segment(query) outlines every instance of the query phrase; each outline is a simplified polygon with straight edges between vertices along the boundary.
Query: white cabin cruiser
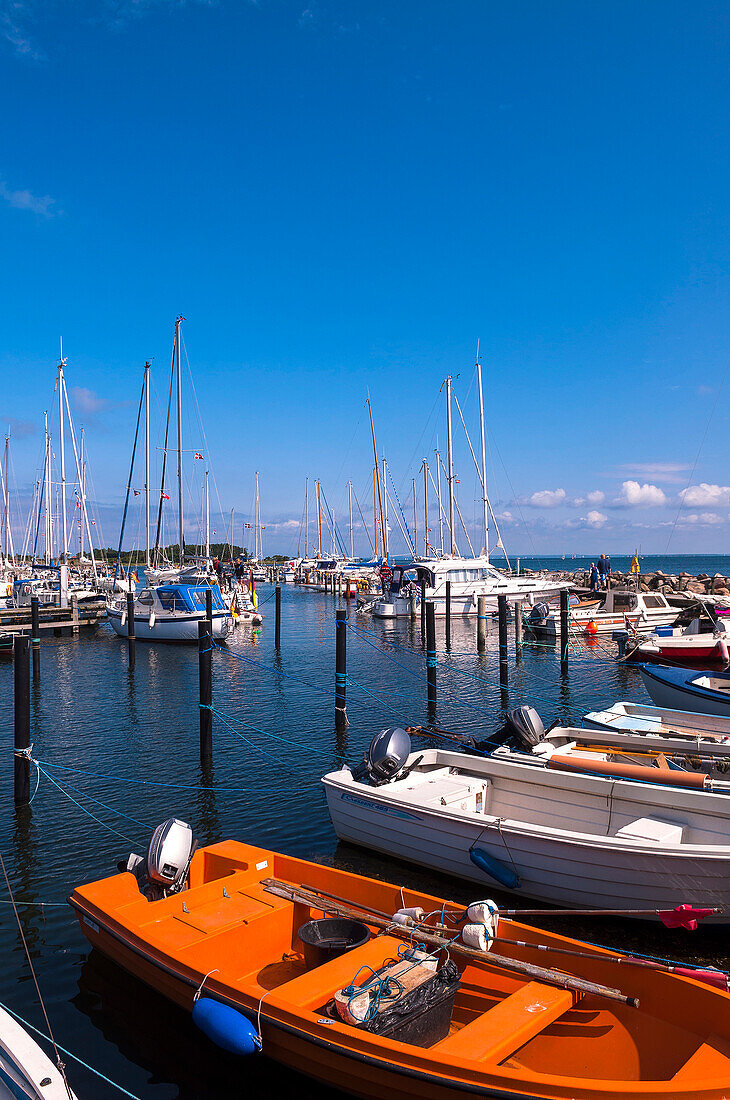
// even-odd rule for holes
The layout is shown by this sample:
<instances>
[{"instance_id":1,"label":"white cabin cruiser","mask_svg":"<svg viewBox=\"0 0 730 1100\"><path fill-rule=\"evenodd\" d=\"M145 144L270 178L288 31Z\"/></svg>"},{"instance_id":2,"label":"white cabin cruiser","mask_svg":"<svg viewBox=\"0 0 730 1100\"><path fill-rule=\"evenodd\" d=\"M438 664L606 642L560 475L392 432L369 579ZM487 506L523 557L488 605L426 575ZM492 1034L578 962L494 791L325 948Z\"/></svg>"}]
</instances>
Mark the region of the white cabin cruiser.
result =
<instances>
[{"instance_id":1,"label":"white cabin cruiser","mask_svg":"<svg viewBox=\"0 0 730 1100\"><path fill-rule=\"evenodd\" d=\"M678 609L672 607L661 593L644 593L629 589L614 589L604 593L600 605L578 606L569 607L569 630L590 635L609 634L618 629L629 629L644 632L672 624L679 614ZM533 607L526 621L526 626L532 633L554 637L560 636L560 607L541 602Z\"/></svg>"},{"instance_id":2,"label":"white cabin cruiser","mask_svg":"<svg viewBox=\"0 0 730 1100\"><path fill-rule=\"evenodd\" d=\"M76 1100L76 1095L69 1087L66 1080L57 1067L28 1033L8 1012L0 1007L0 1100Z\"/></svg>"},{"instance_id":3,"label":"white cabin cruiser","mask_svg":"<svg viewBox=\"0 0 730 1100\"><path fill-rule=\"evenodd\" d=\"M375 617L388 619L409 616L412 596L420 596L421 582L425 581L426 599L434 604L435 615L446 615L446 581L451 582L451 615L465 617L476 614L478 597L483 596L487 598L487 611L497 611L499 595L505 595L510 603L520 599L532 604L536 599L543 599L570 587L568 582L551 580L548 576L516 576L503 574L492 564L487 556L464 558L456 556L416 559L407 566L393 568L392 579L382 597L371 602L364 610L370 610Z\"/></svg>"},{"instance_id":4,"label":"white cabin cruiser","mask_svg":"<svg viewBox=\"0 0 730 1100\"><path fill-rule=\"evenodd\" d=\"M179 583L142 589L135 597L134 608L135 638L139 641L185 642L192 643L198 641L198 623L206 618L206 592L212 592L212 629L214 641L224 640L233 629L232 615L217 586L198 585ZM127 637L127 596L120 596L107 599L107 616L115 632L120 636Z\"/></svg>"}]
</instances>

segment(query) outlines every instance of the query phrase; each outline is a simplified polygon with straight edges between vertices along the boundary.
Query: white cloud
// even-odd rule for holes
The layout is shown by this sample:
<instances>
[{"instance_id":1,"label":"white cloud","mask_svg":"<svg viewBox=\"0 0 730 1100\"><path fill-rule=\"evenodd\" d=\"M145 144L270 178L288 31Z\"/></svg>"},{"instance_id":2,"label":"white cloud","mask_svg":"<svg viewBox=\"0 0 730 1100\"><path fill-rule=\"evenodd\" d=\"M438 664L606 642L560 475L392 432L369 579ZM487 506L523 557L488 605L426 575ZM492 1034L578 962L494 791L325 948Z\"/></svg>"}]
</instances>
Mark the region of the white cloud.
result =
<instances>
[{"instance_id":1,"label":"white cloud","mask_svg":"<svg viewBox=\"0 0 730 1100\"><path fill-rule=\"evenodd\" d=\"M690 468L689 464L665 462L657 462L655 463L630 463L624 464L617 468L625 475L641 478L650 478L654 481L669 483L680 483L685 480L686 473Z\"/></svg>"},{"instance_id":2,"label":"white cloud","mask_svg":"<svg viewBox=\"0 0 730 1100\"><path fill-rule=\"evenodd\" d=\"M55 203L54 199L49 196L38 196L27 190L13 190L8 187L4 180L0 179L0 198L4 199L10 206L16 209L28 211L47 217L52 217L55 212L52 208Z\"/></svg>"},{"instance_id":3,"label":"white cloud","mask_svg":"<svg viewBox=\"0 0 730 1100\"><path fill-rule=\"evenodd\" d=\"M730 486L722 486L715 484L702 483L698 485L689 487L678 493L682 503L691 506L720 506L730 504Z\"/></svg>"},{"instance_id":4,"label":"white cloud","mask_svg":"<svg viewBox=\"0 0 730 1100\"><path fill-rule=\"evenodd\" d=\"M607 522L608 518L604 513L596 510L592 510L588 512L586 519L588 526L595 528L600 528Z\"/></svg>"},{"instance_id":5,"label":"white cloud","mask_svg":"<svg viewBox=\"0 0 730 1100\"><path fill-rule=\"evenodd\" d=\"M74 406L83 414L92 416L104 411L108 408L109 402L105 399L100 397L93 391L84 387L72 387L71 394Z\"/></svg>"},{"instance_id":6,"label":"white cloud","mask_svg":"<svg viewBox=\"0 0 730 1100\"><path fill-rule=\"evenodd\" d=\"M555 490L543 490L534 492L528 499L527 503L535 507L544 508L549 508L556 507L562 504L566 501L566 493L565 489L560 488Z\"/></svg>"},{"instance_id":7,"label":"white cloud","mask_svg":"<svg viewBox=\"0 0 730 1100\"><path fill-rule=\"evenodd\" d=\"M715 513L709 512L704 512L698 514L694 513L683 517L680 522L693 525L700 525L715 526L724 522L722 518Z\"/></svg>"},{"instance_id":8,"label":"white cloud","mask_svg":"<svg viewBox=\"0 0 730 1100\"><path fill-rule=\"evenodd\" d=\"M641 484L637 481L629 480L623 482L621 492L613 503L618 506L638 506L651 507L664 505L668 502L665 493L655 485L647 483Z\"/></svg>"},{"instance_id":9,"label":"white cloud","mask_svg":"<svg viewBox=\"0 0 730 1100\"><path fill-rule=\"evenodd\" d=\"M605 493L599 490L588 492L586 499L589 504L598 505L603 503L605 499Z\"/></svg>"}]
</instances>

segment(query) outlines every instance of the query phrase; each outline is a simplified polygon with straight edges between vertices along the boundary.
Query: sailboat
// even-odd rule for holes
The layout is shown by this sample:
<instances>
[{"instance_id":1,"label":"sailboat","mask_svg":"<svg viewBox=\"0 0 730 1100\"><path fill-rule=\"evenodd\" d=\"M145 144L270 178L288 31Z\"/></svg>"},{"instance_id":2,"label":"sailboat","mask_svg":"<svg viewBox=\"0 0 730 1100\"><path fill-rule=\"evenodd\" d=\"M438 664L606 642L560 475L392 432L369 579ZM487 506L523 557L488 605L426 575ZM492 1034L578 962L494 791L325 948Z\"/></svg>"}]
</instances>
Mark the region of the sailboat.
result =
<instances>
[{"instance_id":1,"label":"sailboat","mask_svg":"<svg viewBox=\"0 0 730 1100\"><path fill-rule=\"evenodd\" d=\"M143 403L145 408L145 499L146 521L146 578L149 585L135 595L134 606L135 636L140 641L181 642L198 642L198 623L206 618L206 597L210 590L212 597L212 631L214 639L222 640L233 631L233 617L217 584L208 583L207 575L200 575L198 566L194 564L186 571L183 517L181 364L180 349L182 316L176 318L170 389L170 403L175 380L177 401L177 458L179 561L177 567L167 571L152 568L150 549L150 494L149 421L150 366L146 362L125 501L117 556L118 570L134 468ZM107 598L107 616L115 632L122 637L128 635L127 600L126 595ZM155 550L159 548L163 501L167 498L164 488L169 422L169 405L166 431ZM209 553L209 527L206 523L207 549Z\"/></svg>"},{"instance_id":2,"label":"sailboat","mask_svg":"<svg viewBox=\"0 0 730 1100\"><path fill-rule=\"evenodd\" d=\"M453 450L452 413L452 377L445 379L447 438L447 464L449 554L443 553L443 524L445 519L441 505L441 456L436 451L438 479L436 484L424 458L424 553L420 557L404 523L401 528L412 551L412 560L403 567L395 567L383 595L362 608L378 618L391 619L410 615L412 597L424 591L426 600L434 604L435 615L446 615L446 583L450 583L451 614L455 617L469 617L477 612L479 597L485 597L488 612L497 610L499 596L504 594L509 602L525 601L531 604L536 600L555 595L563 588L569 587L568 583L537 576L528 577L508 575L497 569L489 559L489 519L491 515L498 538L498 546L503 547L498 527L486 490L486 450L481 362L477 351L476 367L480 417L481 463L477 462L460 408L457 404L481 487L481 493L484 545L481 553L475 554L456 499ZM428 486L429 476L437 492L442 543L438 554L430 541L428 522ZM382 535L386 561L388 557L387 532L387 483L382 488L378 478ZM456 541L456 517L457 513L473 556L465 557L459 553Z\"/></svg>"}]
</instances>

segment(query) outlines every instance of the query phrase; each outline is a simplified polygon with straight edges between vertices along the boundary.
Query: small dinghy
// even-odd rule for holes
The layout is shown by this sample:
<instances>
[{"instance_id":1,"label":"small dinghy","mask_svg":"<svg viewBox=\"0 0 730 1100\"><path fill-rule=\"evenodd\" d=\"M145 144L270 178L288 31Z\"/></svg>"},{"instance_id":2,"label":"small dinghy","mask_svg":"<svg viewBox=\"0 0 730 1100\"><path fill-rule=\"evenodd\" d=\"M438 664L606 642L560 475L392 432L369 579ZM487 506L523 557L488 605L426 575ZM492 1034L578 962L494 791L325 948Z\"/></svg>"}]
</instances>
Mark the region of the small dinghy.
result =
<instances>
[{"instance_id":1,"label":"small dinghy","mask_svg":"<svg viewBox=\"0 0 730 1100\"><path fill-rule=\"evenodd\" d=\"M677 710L666 707L656 707L645 704L621 701L602 711L589 712L583 719L586 725L595 729L650 734L660 737L669 736L730 743L730 719L691 711Z\"/></svg>"},{"instance_id":2,"label":"small dinghy","mask_svg":"<svg viewBox=\"0 0 730 1100\"><path fill-rule=\"evenodd\" d=\"M468 1095L520 1100L722 1100L730 1078L730 997L713 984L722 973L696 970L683 976L668 966L630 958L507 919L488 901L464 907L440 898L229 840L193 851L190 827L173 820L156 829L146 859L130 858L128 871L76 888L69 899L92 946L193 1014L193 1020L216 1044L240 1054L262 1053L323 1083L363 1098L453 1100ZM329 914L365 924L369 937L356 935L320 960L307 957L299 930Z\"/></svg>"},{"instance_id":3,"label":"small dinghy","mask_svg":"<svg viewBox=\"0 0 730 1100\"><path fill-rule=\"evenodd\" d=\"M639 659L676 664L707 664L726 665L729 659L730 623L724 619L713 621L697 618L684 627L661 627L648 637L639 637L627 653L629 659Z\"/></svg>"},{"instance_id":4,"label":"small dinghy","mask_svg":"<svg viewBox=\"0 0 730 1100\"><path fill-rule=\"evenodd\" d=\"M663 785L652 769L644 768L639 775L598 774L595 770L537 767L529 756L481 756L440 749L410 753L410 739L404 730L390 730L377 735L360 768L335 770L323 778L328 807L337 835L343 840L474 882L498 884L503 889L558 906L579 904L592 909L660 909L687 902L730 910L730 798L724 793L711 793L704 774L691 786Z\"/></svg>"},{"instance_id":5,"label":"small dinghy","mask_svg":"<svg viewBox=\"0 0 730 1100\"><path fill-rule=\"evenodd\" d=\"M730 672L716 672L711 670L695 671L683 668L649 667L643 664L640 669L644 685L652 700L657 706L674 708L730 718Z\"/></svg>"},{"instance_id":6,"label":"small dinghy","mask_svg":"<svg viewBox=\"0 0 730 1100\"><path fill-rule=\"evenodd\" d=\"M59 1070L18 1022L7 1012L0 1007L0 1100L76 1100L75 1094L71 1091Z\"/></svg>"}]
</instances>

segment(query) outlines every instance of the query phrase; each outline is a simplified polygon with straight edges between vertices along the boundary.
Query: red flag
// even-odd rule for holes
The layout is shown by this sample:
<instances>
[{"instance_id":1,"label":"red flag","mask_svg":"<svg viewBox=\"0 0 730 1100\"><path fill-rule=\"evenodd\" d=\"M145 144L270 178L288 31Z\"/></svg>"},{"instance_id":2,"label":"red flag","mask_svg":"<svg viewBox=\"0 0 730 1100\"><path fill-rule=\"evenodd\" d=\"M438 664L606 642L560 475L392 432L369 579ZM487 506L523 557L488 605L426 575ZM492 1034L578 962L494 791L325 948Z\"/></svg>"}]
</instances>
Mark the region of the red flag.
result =
<instances>
[{"instance_id":1,"label":"red flag","mask_svg":"<svg viewBox=\"0 0 730 1100\"><path fill-rule=\"evenodd\" d=\"M170 500L169 495L165 494L164 491L161 491L161 499L164 500Z\"/></svg>"},{"instance_id":2,"label":"red flag","mask_svg":"<svg viewBox=\"0 0 730 1100\"><path fill-rule=\"evenodd\" d=\"M199 452L196 451L194 454L194 459L197 460L203 460L203 454Z\"/></svg>"}]
</instances>

